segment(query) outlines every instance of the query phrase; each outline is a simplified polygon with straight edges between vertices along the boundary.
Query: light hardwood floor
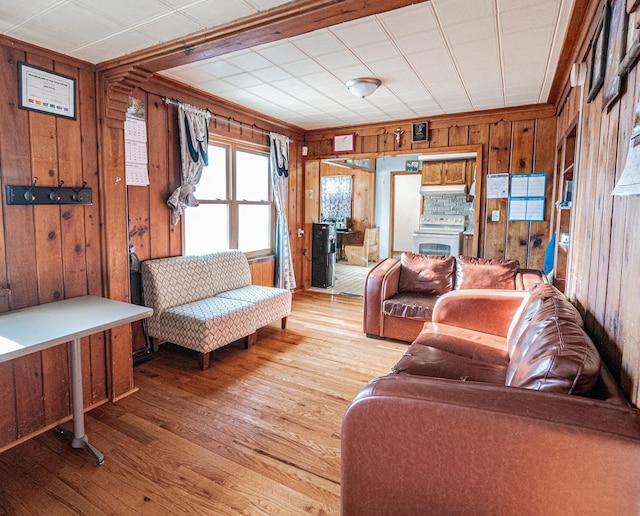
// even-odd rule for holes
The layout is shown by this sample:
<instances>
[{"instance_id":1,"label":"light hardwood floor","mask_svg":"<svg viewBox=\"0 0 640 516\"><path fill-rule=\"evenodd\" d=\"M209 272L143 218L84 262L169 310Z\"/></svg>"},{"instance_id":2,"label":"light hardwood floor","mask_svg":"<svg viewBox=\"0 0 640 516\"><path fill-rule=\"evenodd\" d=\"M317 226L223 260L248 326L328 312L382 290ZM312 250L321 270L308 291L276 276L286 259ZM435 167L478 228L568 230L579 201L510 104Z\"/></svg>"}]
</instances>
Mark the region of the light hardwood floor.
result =
<instances>
[{"instance_id":1,"label":"light hardwood floor","mask_svg":"<svg viewBox=\"0 0 640 516\"><path fill-rule=\"evenodd\" d=\"M91 442L105 454L105 463L98 467L89 452L71 449L67 440L53 430L0 454L0 514L23 515L111 514L116 515L157 515L172 514L227 515L237 514L320 515L339 514L341 418L351 401L370 378L386 374L406 348L406 344L366 338L362 332L362 299L309 292L294 294L293 312L284 331L276 323L259 331L257 344L248 351L235 344L212 353L210 370L200 371L195 353L167 345L161 346L158 358L136 367L134 377L138 392L113 404L104 405L86 414L86 430Z\"/></svg>"},{"instance_id":2,"label":"light hardwood floor","mask_svg":"<svg viewBox=\"0 0 640 516\"><path fill-rule=\"evenodd\" d=\"M375 264L371 264L367 267L356 265L349 265L344 261L340 261L336 263L335 272L335 281L333 287L326 288L312 287L310 291L321 292L330 294L345 295L359 297L363 297L364 285L365 279L368 272Z\"/></svg>"}]
</instances>

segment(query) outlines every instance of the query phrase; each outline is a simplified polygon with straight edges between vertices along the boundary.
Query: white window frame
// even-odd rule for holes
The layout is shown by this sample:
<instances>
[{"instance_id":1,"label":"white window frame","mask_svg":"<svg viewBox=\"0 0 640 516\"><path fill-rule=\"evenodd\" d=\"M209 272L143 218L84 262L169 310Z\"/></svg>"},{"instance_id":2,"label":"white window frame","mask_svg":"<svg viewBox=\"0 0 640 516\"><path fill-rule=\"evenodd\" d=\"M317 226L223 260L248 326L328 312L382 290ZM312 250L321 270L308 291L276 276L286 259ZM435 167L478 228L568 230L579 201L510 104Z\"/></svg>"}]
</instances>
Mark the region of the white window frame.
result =
<instances>
[{"instance_id":1,"label":"white window frame","mask_svg":"<svg viewBox=\"0 0 640 516\"><path fill-rule=\"evenodd\" d=\"M245 142L221 139L209 134L209 145L225 148L227 166L226 175L226 199L208 199L198 196L197 185L195 194L200 204L221 204L227 206L229 215L228 242L229 249L238 249L239 233L239 205L268 205L271 219L270 236L270 248L244 252L248 259L258 258L275 254L276 226L276 213L269 159L269 148L265 146L252 145ZM268 201L245 201L236 199L236 155L238 151L263 155L268 158ZM198 208L188 208L186 215L183 219L183 250L185 247L185 235L184 224L189 223L184 221L188 216L188 210Z\"/></svg>"}]
</instances>

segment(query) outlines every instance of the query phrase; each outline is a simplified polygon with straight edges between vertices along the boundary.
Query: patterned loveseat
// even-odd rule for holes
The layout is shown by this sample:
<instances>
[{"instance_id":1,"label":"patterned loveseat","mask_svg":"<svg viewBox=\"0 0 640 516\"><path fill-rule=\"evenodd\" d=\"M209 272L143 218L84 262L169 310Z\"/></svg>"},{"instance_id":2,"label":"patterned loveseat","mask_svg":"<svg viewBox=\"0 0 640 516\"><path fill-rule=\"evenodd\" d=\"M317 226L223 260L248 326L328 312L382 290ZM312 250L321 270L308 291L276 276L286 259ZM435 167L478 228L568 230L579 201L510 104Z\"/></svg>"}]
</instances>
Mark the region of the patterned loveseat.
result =
<instances>
[{"instance_id":1,"label":"patterned loveseat","mask_svg":"<svg viewBox=\"0 0 640 516\"><path fill-rule=\"evenodd\" d=\"M149 260L141 264L142 281L145 305L154 309L154 315L147 320L147 332L154 340L154 349L159 341L167 341L199 352L201 369L208 369L210 352L220 347L243 338L248 349L256 340L256 330L281 318L282 330L286 325L286 317L291 313L291 293L287 290L270 287L251 285L251 275L247 259L241 251L232 250L201 256L182 256Z\"/></svg>"}]
</instances>

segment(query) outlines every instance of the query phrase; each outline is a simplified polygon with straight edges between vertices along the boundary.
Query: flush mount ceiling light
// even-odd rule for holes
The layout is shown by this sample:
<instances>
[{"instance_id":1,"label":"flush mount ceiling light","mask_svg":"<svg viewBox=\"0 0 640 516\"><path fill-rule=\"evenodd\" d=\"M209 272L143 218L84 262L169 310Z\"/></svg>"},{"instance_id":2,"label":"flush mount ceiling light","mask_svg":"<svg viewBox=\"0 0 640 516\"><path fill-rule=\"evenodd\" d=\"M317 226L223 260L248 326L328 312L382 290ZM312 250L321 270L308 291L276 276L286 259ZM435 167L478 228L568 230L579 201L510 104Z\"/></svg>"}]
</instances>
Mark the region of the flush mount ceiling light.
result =
<instances>
[{"instance_id":1,"label":"flush mount ceiling light","mask_svg":"<svg viewBox=\"0 0 640 516\"><path fill-rule=\"evenodd\" d=\"M346 86L353 95L358 96L363 98L375 92L376 90L382 83L379 79L370 77L368 78L359 78L353 79L347 82Z\"/></svg>"}]
</instances>

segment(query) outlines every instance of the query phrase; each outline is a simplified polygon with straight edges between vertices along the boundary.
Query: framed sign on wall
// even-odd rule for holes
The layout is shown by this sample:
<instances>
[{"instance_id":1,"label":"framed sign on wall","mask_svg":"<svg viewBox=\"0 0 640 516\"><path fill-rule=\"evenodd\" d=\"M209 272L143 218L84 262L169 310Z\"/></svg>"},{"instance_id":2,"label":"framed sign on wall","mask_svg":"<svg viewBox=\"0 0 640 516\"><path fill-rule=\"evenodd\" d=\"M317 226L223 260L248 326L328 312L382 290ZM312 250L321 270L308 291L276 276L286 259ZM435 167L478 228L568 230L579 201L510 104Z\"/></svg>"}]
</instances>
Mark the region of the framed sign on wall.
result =
<instances>
[{"instance_id":1,"label":"framed sign on wall","mask_svg":"<svg viewBox=\"0 0 640 516\"><path fill-rule=\"evenodd\" d=\"M18 62L19 107L24 109L72 119L76 120L76 79L40 68L23 62Z\"/></svg>"},{"instance_id":2,"label":"framed sign on wall","mask_svg":"<svg viewBox=\"0 0 640 516\"><path fill-rule=\"evenodd\" d=\"M349 133L347 134L338 134L333 136L333 153L350 152L355 152L355 133Z\"/></svg>"},{"instance_id":3,"label":"framed sign on wall","mask_svg":"<svg viewBox=\"0 0 640 516\"><path fill-rule=\"evenodd\" d=\"M428 122L422 122L418 123L412 123L412 143L421 142L426 142L428 134Z\"/></svg>"}]
</instances>

